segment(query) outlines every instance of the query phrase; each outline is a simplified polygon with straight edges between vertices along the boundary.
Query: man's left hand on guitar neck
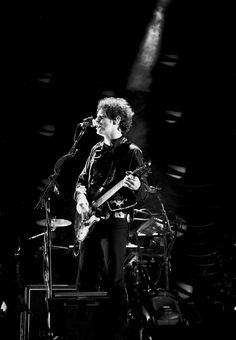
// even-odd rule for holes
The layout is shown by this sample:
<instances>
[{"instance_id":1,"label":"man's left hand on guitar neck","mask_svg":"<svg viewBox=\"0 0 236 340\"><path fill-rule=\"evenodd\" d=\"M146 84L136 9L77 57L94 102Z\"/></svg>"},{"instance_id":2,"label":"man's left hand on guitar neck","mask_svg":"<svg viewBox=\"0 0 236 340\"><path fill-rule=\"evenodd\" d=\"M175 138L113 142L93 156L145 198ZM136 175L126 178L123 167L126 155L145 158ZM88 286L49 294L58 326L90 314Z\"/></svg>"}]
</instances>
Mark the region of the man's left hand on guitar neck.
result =
<instances>
[{"instance_id":1,"label":"man's left hand on guitar neck","mask_svg":"<svg viewBox=\"0 0 236 340\"><path fill-rule=\"evenodd\" d=\"M135 176L134 176L131 174L127 174L124 179L124 181L123 186L135 191L136 191L140 188L141 184L139 177Z\"/></svg>"}]
</instances>

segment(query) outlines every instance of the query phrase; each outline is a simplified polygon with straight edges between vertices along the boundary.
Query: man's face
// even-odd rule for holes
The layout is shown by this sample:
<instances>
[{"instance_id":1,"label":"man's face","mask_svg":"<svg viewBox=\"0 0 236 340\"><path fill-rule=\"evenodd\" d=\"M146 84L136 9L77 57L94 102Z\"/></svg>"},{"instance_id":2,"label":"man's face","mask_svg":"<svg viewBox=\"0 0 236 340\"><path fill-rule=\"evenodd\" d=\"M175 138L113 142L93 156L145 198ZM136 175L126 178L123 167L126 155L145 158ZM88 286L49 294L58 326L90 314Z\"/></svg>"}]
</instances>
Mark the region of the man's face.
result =
<instances>
[{"instance_id":1,"label":"man's face","mask_svg":"<svg viewBox=\"0 0 236 340\"><path fill-rule=\"evenodd\" d=\"M107 117L106 113L101 109L100 109L97 114L95 121L96 121L96 131L98 135L109 137L113 135L114 129L117 129L117 125L114 124L114 121Z\"/></svg>"}]
</instances>

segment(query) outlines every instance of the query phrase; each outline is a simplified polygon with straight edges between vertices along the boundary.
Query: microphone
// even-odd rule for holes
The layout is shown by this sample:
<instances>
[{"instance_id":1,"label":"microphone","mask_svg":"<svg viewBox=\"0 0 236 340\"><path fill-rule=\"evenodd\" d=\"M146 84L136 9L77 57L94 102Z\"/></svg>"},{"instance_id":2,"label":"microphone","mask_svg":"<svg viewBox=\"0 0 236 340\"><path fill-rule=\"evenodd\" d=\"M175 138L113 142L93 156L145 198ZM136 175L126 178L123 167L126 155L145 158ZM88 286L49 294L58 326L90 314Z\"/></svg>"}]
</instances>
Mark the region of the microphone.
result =
<instances>
[{"instance_id":1,"label":"microphone","mask_svg":"<svg viewBox=\"0 0 236 340\"><path fill-rule=\"evenodd\" d=\"M86 127L94 127L95 125L95 120L91 115L90 117L84 118L82 122L78 124L79 126L83 128Z\"/></svg>"}]
</instances>

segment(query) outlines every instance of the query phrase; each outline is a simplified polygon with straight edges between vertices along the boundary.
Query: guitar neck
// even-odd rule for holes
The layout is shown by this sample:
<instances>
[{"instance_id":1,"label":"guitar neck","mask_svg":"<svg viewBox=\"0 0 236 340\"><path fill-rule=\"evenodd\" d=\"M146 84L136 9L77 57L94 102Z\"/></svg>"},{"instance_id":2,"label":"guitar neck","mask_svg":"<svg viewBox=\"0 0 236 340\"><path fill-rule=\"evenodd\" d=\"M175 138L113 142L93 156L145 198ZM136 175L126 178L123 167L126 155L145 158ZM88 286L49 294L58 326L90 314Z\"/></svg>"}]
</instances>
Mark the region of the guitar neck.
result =
<instances>
[{"instance_id":1,"label":"guitar neck","mask_svg":"<svg viewBox=\"0 0 236 340\"><path fill-rule=\"evenodd\" d=\"M98 208L104 203L119 190L123 187L124 183L124 178L121 180L113 187L105 193L99 198L94 202L92 204L93 208ZM140 176L146 172L150 169L151 161L145 163L144 164L135 170L131 172L129 171L132 175Z\"/></svg>"},{"instance_id":2,"label":"guitar neck","mask_svg":"<svg viewBox=\"0 0 236 340\"><path fill-rule=\"evenodd\" d=\"M97 200L94 204L94 206L98 208L99 207L105 202L119 190L123 187L124 179L123 179L119 182L113 187L109 190Z\"/></svg>"}]
</instances>

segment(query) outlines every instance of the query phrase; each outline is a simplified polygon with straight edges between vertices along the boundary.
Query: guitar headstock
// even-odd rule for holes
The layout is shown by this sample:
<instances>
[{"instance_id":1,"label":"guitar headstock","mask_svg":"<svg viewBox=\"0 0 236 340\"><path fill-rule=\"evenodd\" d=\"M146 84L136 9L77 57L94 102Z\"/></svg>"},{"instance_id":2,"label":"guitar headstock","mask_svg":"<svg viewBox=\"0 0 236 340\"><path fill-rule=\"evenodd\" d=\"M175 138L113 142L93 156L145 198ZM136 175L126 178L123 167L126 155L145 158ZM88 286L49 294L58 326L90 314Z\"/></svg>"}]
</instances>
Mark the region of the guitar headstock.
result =
<instances>
[{"instance_id":1,"label":"guitar headstock","mask_svg":"<svg viewBox=\"0 0 236 340\"><path fill-rule=\"evenodd\" d=\"M151 173L151 167L152 161L150 160L148 161L143 163L143 165L137 168L133 171L131 172L133 176L134 175L135 175L139 177L144 176L149 176L147 175Z\"/></svg>"}]
</instances>

